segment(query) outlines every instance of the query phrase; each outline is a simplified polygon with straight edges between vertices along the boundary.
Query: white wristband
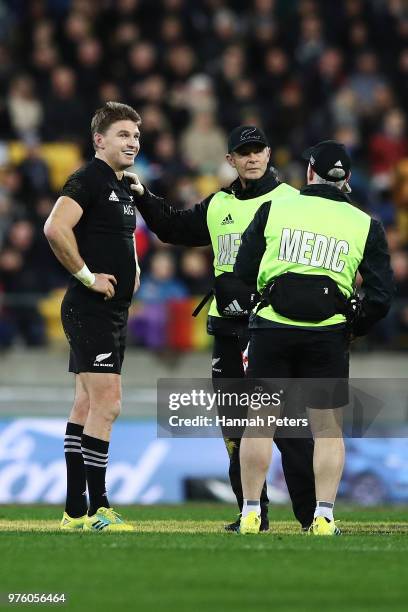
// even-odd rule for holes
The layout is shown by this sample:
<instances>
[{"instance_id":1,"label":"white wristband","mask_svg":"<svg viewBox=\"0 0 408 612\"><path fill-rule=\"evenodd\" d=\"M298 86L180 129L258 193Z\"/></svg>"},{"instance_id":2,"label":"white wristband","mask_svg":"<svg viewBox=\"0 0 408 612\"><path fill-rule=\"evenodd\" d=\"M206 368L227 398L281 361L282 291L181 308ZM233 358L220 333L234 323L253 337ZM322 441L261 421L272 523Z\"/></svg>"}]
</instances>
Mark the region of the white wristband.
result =
<instances>
[{"instance_id":1,"label":"white wristband","mask_svg":"<svg viewBox=\"0 0 408 612\"><path fill-rule=\"evenodd\" d=\"M94 274L89 270L86 264L84 264L84 266L76 273L72 275L79 280L83 285L87 287L91 287L95 282L96 278Z\"/></svg>"}]
</instances>

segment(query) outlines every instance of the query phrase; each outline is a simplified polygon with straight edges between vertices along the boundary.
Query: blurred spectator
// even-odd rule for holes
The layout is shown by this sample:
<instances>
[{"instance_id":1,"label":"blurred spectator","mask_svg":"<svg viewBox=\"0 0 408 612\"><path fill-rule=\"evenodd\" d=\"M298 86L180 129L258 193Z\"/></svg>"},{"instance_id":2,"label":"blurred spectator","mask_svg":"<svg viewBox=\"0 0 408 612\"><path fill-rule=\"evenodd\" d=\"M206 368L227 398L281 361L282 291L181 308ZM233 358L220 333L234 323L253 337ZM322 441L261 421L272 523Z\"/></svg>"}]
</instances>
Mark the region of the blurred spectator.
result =
<instances>
[{"instance_id":1,"label":"blurred spectator","mask_svg":"<svg viewBox=\"0 0 408 612\"><path fill-rule=\"evenodd\" d=\"M142 107L141 114L143 117L142 121L143 129L142 127L143 132L141 136L142 148L142 155L146 155L148 157L152 157L156 140L163 131L168 131L170 127L167 117L162 111L159 105L149 104ZM138 161L140 162L141 157L139 153Z\"/></svg>"},{"instance_id":2,"label":"blurred spectator","mask_svg":"<svg viewBox=\"0 0 408 612\"><path fill-rule=\"evenodd\" d=\"M17 137L23 140L29 139L37 136L43 117L43 112L41 102L35 95L33 81L31 77L25 75L21 75L12 80L10 86L8 100L8 107L12 126Z\"/></svg>"},{"instance_id":3,"label":"blurred spectator","mask_svg":"<svg viewBox=\"0 0 408 612\"><path fill-rule=\"evenodd\" d=\"M249 38L250 46L250 50L247 55L252 71L259 72L259 66L262 64L264 55L270 47L279 45L280 35L278 22L270 18L257 21L253 30L253 39Z\"/></svg>"},{"instance_id":4,"label":"blurred spectator","mask_svg":"<svg viewBox=\"0 0 408 612\"><path fill-rule=\"evenodd\" d=\"M138 300L146 304L161 304L171 299L181 299L188 295L186 288L182 282L177 278L175 264L172 254L167 251L155 253L151 259L149 272L144 275L143 285L138 292Z\"/></svg>"},{"instance_id":5,"label":"blurred spectator","mask_svg":"<svg viewBox=\"0 0 408 612\"><path fill-rule=\"evenodd\" d=\"M185 92L185 97L184 104L186 104L191 112L215 112L217 108L217 101L214 92L212 80L206 74L198 74L189 79L186 85Z\"/></svg>"},{"instance_id":6,"label":"blurred spectator","mask_svg":"<svg viewBox=\"0 0 408 612\"><path fill-rule=\"evenodd\" d=\"M150 167L151 179L151 187L153 192L163 197L169 196L174 198L175 192L174 177L186 174L188 173L188 169L181 159L177 149L177 144L173 135L169 132L162 132L155 141L152 156L153 162Z\"/></svg>"},{"instance_id":7,"label":"blurred spectator","mask_svg":"<svg viewBox=\"0 0 408 612\"><path fill-rule=\"evenodd\" d=\"M174 45L182 42L184 35L183 29L183 25L180 19L174 15L170 14L166 14L163 19L161 23L160 32L160 42L163 46Z\"/></svg>"},{"instance_id":8,"label":"blurred spectator","mask_svg":"<svg viewBox=\"0 0 408 612\"><path fill-rule=\"evenodd\" d=\"M179 80L184 81L192 75L195 64L195 55L191 47L185 44L176 44L169 48L166 57L168 66L167 75L171 83Z\"/></svg>"},{"instance_id":9,"label":"blurred spectator","mask_svg":"<svg viewBox=\"0 0 408 612\"><path fill-rule=\"evenodd\" d=\"M351 74L350 85L352 91L356 97L357 104L359 109L363 114L368 113L373 109L375 101L375 95L376 89L384 84L384 79L379 70L377 58L373 51L364 51L357 56L355 71Z\"/></svg>"},{"instance_id":10,"label":"blurred spectator","mask_svg":"<svg viewBox=\"0 0 408 612\"><path fill-rule=\"evenodd\" d=\"M134 85L131 90L135 104L146 103L157 104L161 104L165 96L166 86L164 78L158 74L153 74L142 81Z\"/></svg>"},{"instance_id":11,"label":"blurred spectator","mask_svg":"<svg viewBox=\"0 0 408 612\"><path fill-rule=\"evenodd\" d=\"M389 186L391 178L391 171L398 163L402 158L408 156L408 139L405 132L406 126L405 117L400 109L393 109L386 114L384 118L383 128L381 133L374 134L369 143L369 147L371 162L371 170L377 185Z\"/></svg>"},{"instance_id":12,"label":"blurred spectator","mask_svg":"<svg viewBox=\"0 0 408 612\"><path fill-rule=\"evenodd\" d=\"M103 52L101 44L96 38L89 37L81 41L77 48L77 59L78 67L77 72L78 86L82 94L91 100L93 106L95 93L101 80L104 76L104 72L102 68L103 62Z\"/></svg>"},{"instance_id":13,"label":"blurred spectator","mask_svg":"<svg viewBox=\"0 0 408 612\"><path fill-rule=\"evenodd\" d=\"M31 69L36 85L37 89L41 96L44 107L49 89L50 75L51 71L58 65L59 59L59 53L56 46L45 45L41 45L33 48Z\"/></svg>"},{"instance_id":14,"label":"blurred spectator","mask_svg":"<svg viewBox=\"0 0 408 612\"><path fill-rule=\"evenodd\" d=\"M228 44L233 41L239 32L240 28L239 18L236 13L229 9L221 6L219 9L215 11L213 22L213 28L216 40L218 39L219 48L225 47Z\"/></svg>"},{"instance_id":15,"label":"blurred spectator","mask_svg":"<svg viewBox=\"0 0 408 612\"><path fill-rule=\"evenodd\" d=\"M306 112L302 90L297 82L287 83L281 91L278 97L275 108L277 113L265 114L264 123L268 128L272 136L272 143L276 146L289 145L300 154L305 144L303 140L304 135L303 128L306 117Z\"/></svg>"},{"instance_id":16,"label":"blurred spectator","mask_svg":"<svg viewBox=\"0 0 408 612\"><path fill-rule=\"evenodd\" d=\"M349 41L354 53L361 52L369 46L369 32L366 24L362 21L358 20L359 21L354 21L351 25L349 33Z\"/></svg>"},{"instance_id":17,"label":"blurred spectator","mask_svg":"<svg viewBox=\"0 0 408 612\"><path fill-rule=\"evenodd\" d=\"M7 225L11 225L13 221L23 218L26 214L25 200L24 196L22 175L14 165L10 164L4 167L3 172L0 173L1 181L1 185L0 194L3 193L7 200L6 208L9 212L9 217Z\"/></svg>"},{"instance_id":18,"label":"blurred spectator","mask_svg":"<svg viewBox=\"0 0 408 612\"><path fill-rule=\"evenodd\" d=\"M259 93L261 100L264 99L266 105L270 104L276 95L277 96L283 86L289 82L290 78L290 66L288 56L283 49L274 47L268 49L263 59L264 65L264 70L261 74L259 81Z\"/></svg>"},{"instance_id":19,"label":"blurred spectator","mask_svg":"<svg viewBox=\"0 0 408 612\"><path fill-rule=\"evenodd\" d=\"M48 45L52 44L55 36L55 24L51 20L47 19L42 19L34 23L31 39L31 43L33 46Z\"/></svg>"},{"instance_id":20,"label":"blurred spectator","mask_svg":"<svg viewBox=\"0 0 408 612\"><path fill-rule=\"evenodd\" d=\"M323 26L321 21L314 13L304 18L301 23L301 31L300 40L296 50L296 56L299 63L305 67L306 67L313 62L322 54L325 44L323 37Z\"/></svg>"},{"instance_id":21,"label":"blurred spectator","mask_svg":"<svg viewBox=\"0 0 408 612\"><path fill-rule=\"evenodd\" d=\"M331 48L324 51L320 57L317 67L318 73L316 77L316 82L315 87L311 86L308 88L313 91L314 96L311 99L313 104L318 104L324 101L329 100L332 95L335 94L345 81L345 77L343 67L344 59L343 54L337 49Z\"/></svg>"},{"instance_id":22,"label":"blurred spectator","mask_svg":"<svg viewBox=\"0 0 408 612\"><path fill-rule=\"evenodd\" d=\"M72 140L89 139L88 129L88 117L84 115L84 110L77 95L76 86L76 79L75 72L70 68L63 66L59 66L52 71L51 78L51 82L52 88L45 107L43 132L46 139L51 140ZM82 131L87 130L85 135Z\"/></svg>"},{"instance_id":23,"label":"blurred spectator","mask_svg":"<svg viewBox=\"0 0 408 612\"><path fill-rule=\"evenodd\" d=\"M208 261L203 251L196 249L186 250L182 256L180 264L181 272L181 276L188 289L190 295L197 296L205 295L210 290L211 286L210 280L208 276Z\"/></svg>"},{"instance_id":24,"label":"blurred spectator","mask_svg":"<svg viewBox=\"0 0 408 612\"><path fill-rule=\"evenodd\" d=\"M218 92L222 99L226 99L229 96L231 84L238 79L245 76L246 58L243 47L237 44L235 44L228 47L223 54L221 60L221 65L218 74Z\"/></svg>"},{"instance_id":25,"label":"blurred spectator","mask_svg":"<svg viewBox=\"0 0 408 612\"><path fill-rule=\"evenodd\" d=\"M15 223L11 226L6 239L6 245L0 253L0 284L7 298L5 305L5 315L3 319L6 331L0 340L4 346L9 346L14 338L20 336L28 346L40 346L46 343L44 322L38 311L37 301L42 289L40 270L31 256L34 242L34 227L30 222L22 220Z\"/></svg>"},{"instance_id":26,"label":"blurred spectator","mask_svg":"<svg viewBox=\"0 0 408 612\"><path fill-rule=\"evenodd\" d=\"M41 154L39 143L35 140L27 141L26 156L19 168L22 176L23 182L22 186L25 200L29 201L38 195L50 192L50 184L49 169Z\"/></svg>"},{"instance_id":27,"label":"blurred spectator","mask_svg":"<svg viewBox=\"0 0 408 612\"><path fill-rule=\"evenodd\" d=\"M275 0L254 0L253 5L253 18L255 22L261 22L265 20L270 20L274 18L274 14L276 9L277 1Z\"/></svg>"},{"instance_id":28,"label":"blurred spectator","mask_svg":"<svg viewBox=\"0 0 408 612\"><path fill-rule=\"evenodd\" d=\"M168 312L167 305L170 301L184 299L188 294L186 287L176 276L175 262L170 251L163 250L154 254L151 259L149 272L143 278L143 282L137 294L139 305L135 312L131 314L129 324L129 334L136 341L153 349L166 348L166 331L168 320Z\"/></svg>"},{"instance_id":29,"label":"blurred spectator","mask_svg":"<svg viewBox=\"0 0 408 612\"><path fill-rule=\"evenodd\" d=\"M346 86L340 89L336 95L332 97L330 104L334 123L335 126L347 126L354 129L358 129L359 122L356 96L354 92L351 88Z\"/></svg>"},{"instance_id":30,"label":"blurred spectator","mask_svg":"<svg viewBox=\"0 0 408 612\"><path fill-rule=\"evenodd\" d=\"M186 175L179 177L174 187L175 198L178 206L183 209L191 207L194 203L198 202L201 198L200 192L198 188L197 182L192 173L189 177L186 173Z\"/></svg>"},{"instance_id":31,"label":"blurred spectator","mask_svg":"<svg viewBox=\"0 0 408 612\"><path fill-rule=\"evenodd\" d=\"M153 72L156 64L156 52L154 47L151 43L145 42L137 42L130 48L128 59L129 60L130 76L131 81L137 81Z\"/></svg>"},{"instance_id":32,"label":"blurred spectator","mask_svg":"<svg viewBox=\"0 0 408 612\"><path fill-rule=\"evenodd\" d=\"M215 174L220 166L224 161L226 149L226 134L216 125L214 116L211 112L201 111L194 114L191 124L183 134L181 140L181 152L186 163L199 172L204 173Z\"/></svg>"},{"instance_id":33,"label":"blurred spectator","mask_svg":"<svg viewBox=\"0 0 408 612\"><path fill-rule=\"evenodd\" d=\"M110 81L106 81L99 84L97 107L102 106L109 101L121 101L122 97L121 91L119 87L116 82Z\"/></svg>"},{"instance_id":34,"label":"blurred spectator","mask_svg":"<svg viewBox=\"0 0 408 612\"><path fill-rule=\"evenodd\" d=\"M64 43L66 57L69 61L73 61L75 53L76 46L88 37L91 32L91 24L82 11L78 12L72 11L67 17L64 23Z\"/></svg>"}]
</instances>

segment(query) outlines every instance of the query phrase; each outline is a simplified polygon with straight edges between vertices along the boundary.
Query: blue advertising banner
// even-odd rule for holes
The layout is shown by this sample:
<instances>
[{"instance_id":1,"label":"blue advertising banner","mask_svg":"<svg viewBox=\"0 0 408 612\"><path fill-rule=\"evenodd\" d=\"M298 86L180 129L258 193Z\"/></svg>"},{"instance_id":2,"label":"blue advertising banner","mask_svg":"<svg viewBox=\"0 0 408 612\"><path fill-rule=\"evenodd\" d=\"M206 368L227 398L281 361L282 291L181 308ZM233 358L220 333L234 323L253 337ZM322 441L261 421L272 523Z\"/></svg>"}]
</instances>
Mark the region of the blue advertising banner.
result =
<instances>
[{"instance_id":1,"label":"blue advertising banner","mask_svg":"<svg viewBox=\"0 0 408 612\"><path fill-rule=\"evenodd\" d=\"M156 421L121 420L115 424L111 441L107 483L110 498L114 504L127 504L180 503L186 500L186 482L206 481L206 488L216 499L233 502L234 498L227 482L228 457L221 438L176 438L158 439ZM16 418L0 420L0 503L64 503L66 485L63 443L66 421L60 418ZM346 464L338 495L360 504L371 505L387 502L408 502L408 446L405 439L360 439L346 440ZM268 491L272 502L285 502L288 498L280 463L279 452L274 447L274 459L269 477L271 484Z\"/></svg>"},{"instance_id":2,"label":"blue advertising banner","mask_svg":"<svg viewBox=\"0 0 408 612\"><path fill-rule=\"evenodd\" d=\"M155 421L123 421L115 424L110 446L107 484L112 502L116 504L171 502L180 502L184 500L183 483L185 478L216 477L224 479L227 473L228 457L222 440L157 440L157 426ZM0 503L60 503L64 501L66 483L63 444L66 420L58 418L20 418L0 421Z\"/></svg>"}]
</instances>

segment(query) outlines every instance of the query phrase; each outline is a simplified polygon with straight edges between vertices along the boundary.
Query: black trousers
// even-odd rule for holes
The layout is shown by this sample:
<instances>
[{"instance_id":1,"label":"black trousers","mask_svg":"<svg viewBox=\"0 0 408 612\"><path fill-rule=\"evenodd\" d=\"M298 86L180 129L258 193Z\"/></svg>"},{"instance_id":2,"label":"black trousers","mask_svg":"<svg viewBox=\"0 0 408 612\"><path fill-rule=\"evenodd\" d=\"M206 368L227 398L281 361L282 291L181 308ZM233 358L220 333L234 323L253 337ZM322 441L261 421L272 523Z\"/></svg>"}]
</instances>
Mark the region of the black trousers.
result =
<instances>
[{"instance_id":1,"label":"black trousers","mask_svg":"<svg viewBox=\"0 0 408 612\"><path fill-rule=\"evenodd\" d=\"M282 466L292 504L294 514L303 527L308 527L312 522L316 503L313 464L313 456L314 444L312 439L306 438L282 438L276 437L275 442L282 456ZM240 337L214 335L212 369L213 387L219 390L222 386L222 379L229 378L241 378L245 376L242 360L242 354L248 342L249 335L245 334ZM238 506L242 511L243 499L239 458L241 438L224 438L230 461L229 470L230 483L237 500ZM266 483L264 483L261 496L261 514L266 515L269 501L267 496Z\"/></svg>"}]
</instances>

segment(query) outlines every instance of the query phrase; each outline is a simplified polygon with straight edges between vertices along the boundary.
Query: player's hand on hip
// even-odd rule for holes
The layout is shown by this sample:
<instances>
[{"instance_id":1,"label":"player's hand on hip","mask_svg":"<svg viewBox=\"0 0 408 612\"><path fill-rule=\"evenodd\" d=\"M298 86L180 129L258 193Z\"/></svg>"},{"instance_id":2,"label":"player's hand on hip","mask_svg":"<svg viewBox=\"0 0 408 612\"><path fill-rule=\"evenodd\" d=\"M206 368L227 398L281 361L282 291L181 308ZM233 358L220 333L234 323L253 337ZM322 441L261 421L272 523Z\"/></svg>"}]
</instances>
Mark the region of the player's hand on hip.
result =
<instances>
[{"instance_id":1,"label":"player's hand on hip","mask_svg":"<svg viewBox=\"0 0 408 612\"><path fill-rule=\"evenodd\" d=\"M126 171L124 171L124 176L126 176L131 182L130 186L133 192L134 191L139 196L143 196L144 192L144 188L142 184L140 183L139 178L137 174Z\"/></svg>"},{"instance_id":2,"label":"player's hand on hip","mask_svg":"<svg viewBox=\"0 0 408 612\"><path fill-rule=\"evenodd\" d=\"M96 292L101 293L105 295L105 300L108 300L114 297L115 293L115 287L117 284L116 278L110 274L99 273L95 273L95 280L94 284L89 288Z\"/></svg>"}]
</instances>

